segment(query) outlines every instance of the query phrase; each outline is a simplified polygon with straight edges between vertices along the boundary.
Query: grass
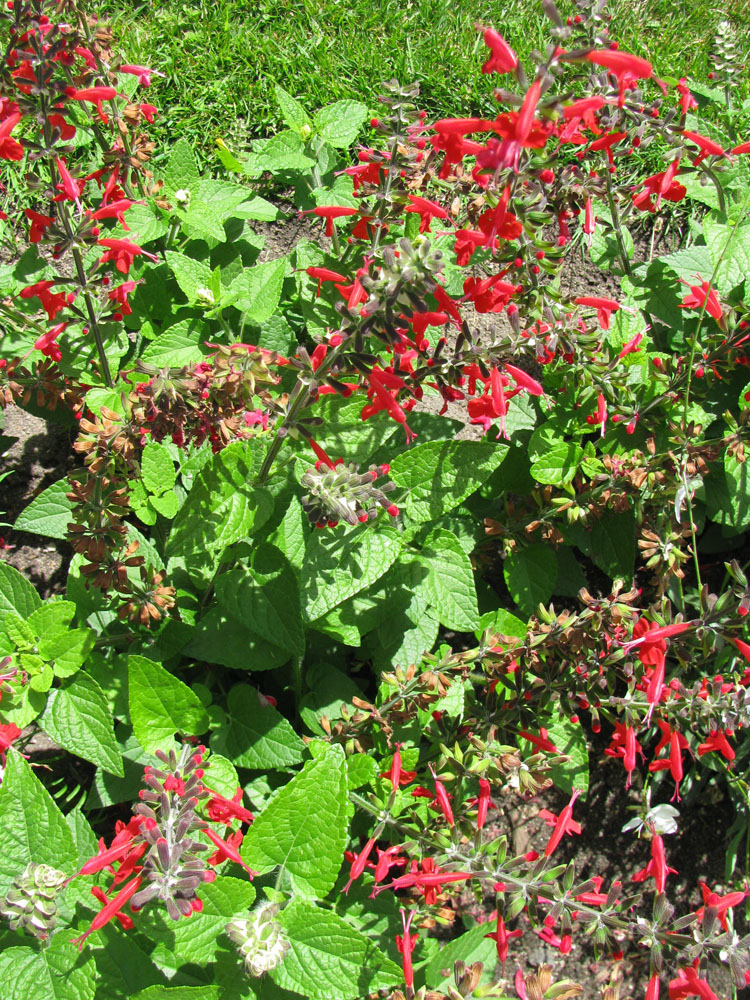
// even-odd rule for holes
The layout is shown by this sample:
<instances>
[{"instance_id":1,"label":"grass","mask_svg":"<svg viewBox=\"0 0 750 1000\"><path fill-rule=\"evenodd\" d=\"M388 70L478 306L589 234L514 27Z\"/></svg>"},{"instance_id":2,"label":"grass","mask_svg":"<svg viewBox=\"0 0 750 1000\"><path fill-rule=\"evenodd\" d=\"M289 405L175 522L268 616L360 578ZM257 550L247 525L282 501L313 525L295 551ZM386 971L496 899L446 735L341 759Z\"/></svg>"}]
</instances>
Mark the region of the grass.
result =
<instances>
[{"instance_id":1,"label":"grass","mask_svg":"<svg viewBox=\"0 0 750 1000\"><path fill-rule=\"evenodd\" d=\"M239 0L164 0L135 3L131 0L92 0L90 7L111 20L128 61L147 64L167 74L155 81L149 96L164 112L155 136L159 145L184 135L205 151L218 135L240 147L251 137L269 134L281 124L272 89L276 81L312 110L346 97L363 100L375 111L379 81L395 76L403 82L420 80L423 104L430 114L468 115L493 109L492 87L498 81L479 72L484 50L475 22L496 26L523 58L546 41L546 20L534 0L277 0L257 0L252 5ZM697 0L612 0L613 34L624 48L651 59L658 74L691 77L705 82L710 66L710 49L717 23L730 17L746 50L750 32L750 1L728 0L721 4ZM563 15L572 12L572 4L560 3Z\"/></svg>"}]
</instances>

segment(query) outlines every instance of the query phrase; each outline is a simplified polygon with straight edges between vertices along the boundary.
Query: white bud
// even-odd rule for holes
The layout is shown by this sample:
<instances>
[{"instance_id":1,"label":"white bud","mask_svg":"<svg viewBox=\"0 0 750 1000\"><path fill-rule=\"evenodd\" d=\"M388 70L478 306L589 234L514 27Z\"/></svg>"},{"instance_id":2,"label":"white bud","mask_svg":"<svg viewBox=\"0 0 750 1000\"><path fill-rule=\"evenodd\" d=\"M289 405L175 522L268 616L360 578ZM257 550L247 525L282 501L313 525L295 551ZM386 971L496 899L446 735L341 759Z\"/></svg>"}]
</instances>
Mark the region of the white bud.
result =
<instances>
[{"instance_id":1,"label":"white bud","mask_svg":"<svg viewBox=\"0 0 750 1000\"><path fill-rule=\"evenodd\" d=\"M187 208L190 202L191 194L189 190L185 189L180 189L175 192L175 200L178 206L182 208Z\"/></svg>"},{"instance_id":2,"label":"white bud","mask_svg":"<svg viewBox=\"0 0 750 1000\"><path fill-rule=\"evenodd\" d=\"M282 963L289 949L290 944L277 917L279 910L278 903L262 902L246 917L236 916L226 924L225 931L237 948L244 961L247 973L253 977L258 977L275 968Z\"/></svg>"}]
</instances>

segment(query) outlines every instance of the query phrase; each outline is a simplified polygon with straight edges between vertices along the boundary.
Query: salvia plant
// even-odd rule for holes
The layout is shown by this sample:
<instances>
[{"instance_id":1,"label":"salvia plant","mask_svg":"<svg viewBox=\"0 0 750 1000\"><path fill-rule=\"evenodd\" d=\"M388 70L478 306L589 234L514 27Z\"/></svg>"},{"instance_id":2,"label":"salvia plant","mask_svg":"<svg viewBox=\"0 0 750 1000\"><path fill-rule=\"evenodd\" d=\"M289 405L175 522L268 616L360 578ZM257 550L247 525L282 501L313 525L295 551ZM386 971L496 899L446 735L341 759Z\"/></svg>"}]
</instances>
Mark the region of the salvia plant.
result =
<instances>
[{"instance_id":1,"label":"salvia plant","mask_svg":"<svg viewBox=\"0 0 750 1000\"><path fill-rule=\"evenodd\" d=\"M283 130L240 151L219 140L212 174L202 172L187 140L157 152L147 130L160 110L146 98L155 72L126 60L107 27L71 0L13 0L0 10L0 156L21 193L11 224L22 253L0 269L0 399L67 426L74 442L69 474L33 498L14 527L70 546L66 591L45 599L9 562L0 562L0 996L34 1000L200 1000L489 997L562 998L600 990L565 973L570 952L613 965L601 995L616 1000L621 984L651 1000L737 995L750 981L746 912L750 822L750 587L747 576L750 311L745 287L750 248L749 141L737 132L731 97L742 54L730 24L719 27L713 84L656 77L650 62L618 48L604 3L578 0L566 14L544 0L549 42L524 65L494 26L477 25L497 100L471 118L427 119L416 84L384 83L376 106L343 100L315 113L277 86ZM586 811L590 761L606 768L635 812L621 833L623 870L611 881L576 857L577 838L601 818ZM725 868L678 892L674 857L684 819L700 796L731 803ZM303 236L281 253L274 237L294 217ZM556 961L530 967L528 941L541 942ZM625 846L635 844L641 862L630 871ZM674 235L667 252L657 253L657 233ZM43 764L39 737L57 752Z\"/></svg>"}]
</instances>

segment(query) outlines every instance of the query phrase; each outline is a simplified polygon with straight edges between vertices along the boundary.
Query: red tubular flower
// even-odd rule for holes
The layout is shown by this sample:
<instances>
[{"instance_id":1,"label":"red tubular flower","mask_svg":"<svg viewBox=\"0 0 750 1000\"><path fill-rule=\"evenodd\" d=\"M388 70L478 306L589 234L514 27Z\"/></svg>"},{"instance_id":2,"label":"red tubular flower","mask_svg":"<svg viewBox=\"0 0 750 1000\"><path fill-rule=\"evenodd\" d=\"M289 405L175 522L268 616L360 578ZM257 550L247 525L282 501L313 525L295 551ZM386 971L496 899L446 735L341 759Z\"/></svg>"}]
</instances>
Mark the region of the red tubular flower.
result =
<instances>
[{"instance_id":1,"label":"red tubular flower","mask_svg":"<svg viewBox=\"0 0 750 1000\"><path fill-rule=\"evenodd\" d=\"M53 320L66 304L67 298L64 293L51 293L50 289L55 286L55 280L43 280L36 283L21 290L19 294L19 298L26 299L37 297L41 302L43 307L47 314L49 319Z\"/></svg>"},{"instance_id":2,"label":"red tubular flower","mask_svg":"<svg viewBox=\"0 0 750 1000\"><path fill-rule=\"evenodd\" d=\"M313 214L326 220L325 233L326 237L332 237L334 228L334 220L338 218L351 216L358 214L358 209L350 207L338 206L319 206L314 209L304 211L299 214Z\"/></svg>"},{"instance_id":3,"label":"red tubular flower","mask_svg":"<svg viewBox=\"0 0 750 1000\"><path fill-rule=\"evenodd\" d=\"M554 828L544 852L545 857L550 857L559 844L565 834L581 834L581 825L572 819L573 807L580 792L575 789L570 800L557 817L545 810L539 811L547 823L554 822Z\"/></svg>"},{"instance_id":4,"label":"red tubular flower","mask_svg":"<svg viewBox=\"0 0 750 1000\"><path fill-rule=\"evenodd\" d=\"M211 863L215 865L224 860L230 860L244 868L248 873L251 879L257 874L244 862L239 853L238 847L242 840L242 835L241 831L237 831L225 841L214 831L210 827L206 827L204 833L218 849L217 853L221 857L217 860L213 860L216 856L216 854L212 856Z\"/></svg>"},{"instance_id":5,"label":"red tubular flower","mask_svg":"<svg viewBox=\"0 0 750 1000\"><path fill-rule=\"evenodd\" d=\"M311 266L305 269L306 273L311 277L318 280L317 292L316 297L320 296L323 281L330 281L347 282L347 277L327 268Z\"/></svg>"},{"instance_id":6,"label":"red tubular flower","mask_svg":"<svg viewBox=\"0 0 750 1000\"><path fill-rule=\"evenodd\" d=\"M653 67L648 61L634 55L617 50L608 49L591 51L585 57L587 61L603 67L617 77L622 89L624 81L630 80L649 78L653 75Z\"/></svg>"},{"instance_id":7,"label":"red tubular flower","mask_svg":"<svg viewBox=\"0 0 750 1000\"><path fill-rule=\"evenodd\" d=\"M699 978L697 971L698 959L696 959L695 965L682 969L680 976L669 982L669 1000L682 1000L693 995L699 997L703 1000L719 1000L706 981Z\"/></svg>"},{"instance_id":8,"label":"red tubular flower","mask_svg":"<svg viewBox=\"0 0 750 1000\"><path fill-rule=\"evenodd\" d=\"M122 908L138 890L141 884L141 878L137 877L124 886L113 899L108 901L100 912L94 918L88 930L76 939L72 939L70 943L77 944L80 951L84 942L91 934L105 926L111 919L115 918Z\"/></svg>"},{"instance_id":9,"label":"red tubular flower","mask_svg":"<svg viewBox=\"0 0 750 1000\"><path fill-rule=\"evenodd\" d=\"M732 908L742 903L748 894L743 891L732 892L721 896L713 892L706 883L701 881L700 884L705 905L695 912L698 917L702 922L706 907L713 908L718 916L724 931L728 931L727 918L727 911Z\"/></svg>"},{"instance_id":10,"label":"red tubular flower","mask_svg":"<svg viewBox=\"0 0 750 1000\"><path fill-rule=\"evenodd\" d=\"M640 345L643 339L644 332L640 331L629 340L622 348L618 355L618 359L621 359L631 353L636 352L640 349Z\"/></svg>"},{"instance_id":11,"label":"red tubular flower","mask_svg":"<svg viewBox=\"0 0 750 1000\"><path fill-rule=\"evenodd\" d=\"M597 309L597 318L600 325L603 330L608 330L610 327L610 318L611 314L616 312L622 307L617 301L609 298L592 296L581 296L574 300L575 303L581 305Z\"/></svg>"},{"instance_id":12,"label":"red tubular flower","mask_svg":"<svg viewBox=\"0 0 750 1000\"><path fill-rule=\"evenodd\" d=\"M691 285L687 282L682 282L690 287L690 292L681 302L681 308L689 308L699 312L705 307L705 311L721 325L723 318L723 311L716 292L706 280L699 285ZM700 280L698 275L695 280Z\"/></svg>"},{"instance_id":13,"label":"red tubular flower","mask_svg":"<svg viewBox=\"0 0 750 1000\"><path fill-rule=\"evenodd\" d=\"M709 138L694 132L687 130L683 130L682 135L699 147L700 153L697 158L693 161L693 166L697 165L704 159L709 156L726 156L724 149L717 143Z\"/></svg>"},{"instance_id":14,"label":"red tubular flower","mask_svg":"<svg viewBox=\"0 0 750 1000\"><path fill-rule=\"evenodd\" d=\"M114 262L117 270L124 274L128 273L135 257L142 254L154 261L158 260L155 256L145 251L139 246L125 239L105 238L97 241L100 246L105 247L107 251L100 259L99 264L102 265L109 262Z\"/></svg>"},{"instance_id":15,"label":"red tubular flower","mask_svg":"<svg viewBox=\"0 0 750 1000\"><path fill-rule=\"evenodd\" d=\"M11 137L11 132L21 120L21 113L15 113L10 115L0 122L0 159L4 159L14 161L18 161L23 158L24 152L22 145L15 139Z\"/></svg>"},{"instance_id":16,"label":"red tubular flower","mask_svg":"<svg viewBox=\"0 0 750 1000\"><path fill-rule=\"evenodd\" d=\"M539 736L527 731L519 731L519 735L531 743L538 748L547 752L556 753L560 752L556 746L548 737L548 733L545 728L540 727Z\"/></svg>"},{"instance_id":17,"label":"red tubular flower","mask_svg":"<svg viewBox=\"0 0 750 1000\"><path fill-rule=\"evenodd\" d=\"M231 800L225 797L204 785L207 791L212 795L207 805L207 815L212 822L221 823L228 825L237 820L243 823L252 823L254 819L253 813L242 806L243 791L241 787L237 788Z\"/></svg>"},{"instance_id":18,"label":"red tubular flower","mask_svg":"<svg viewBox=\"0 0 750 1000\"><path fill-rule=\"evenodd\" d=\"M400 845L393 845L383 850L376 847L377 861L373 875L375 883L382 881L388 875L390 868L396 865L402 866L407 863L406 859L397 857L398 853L401 849Z\"/></svg>"},{"instance_id":19,"label":"red tubular flower","mask_svg":"<svg viewBox=\"0 0 750 1000\"><path fill-rule=\"evenodd\" d=\"M403 908L401 912L404 934L396 936L397 949L402 956L402 960L404 979L405 985L411 990L413 990L414 979L412 961L412 954L418 938L418 934L411 934L410 931L411 924L415 911L410 911L407 917Z\"/></svg>"},{"instance_id":20,"label":"red tubular flower","mask_svg":"<svg viewBox=\"0 0 750 1000\"><path fill-rule=\"evenodd\" d=\"M70 87L66 92L68 97L74 100L92 102L96 107L101 121L104 125L108 123L108 119L103 109L103 100L112 100L119 95L116 89L110 86L95 86L78 91Z\"/></svg>"},{"instance_id":21,"label":"red tubular flower","mask_svg":"<svg viewBox=\"0 0 750 1000\"><path fill-rule=\"evenodd\" d=\"M349 879L344 887L343 892L346 894L354 881L360 877L364 871L376 839L374 837L369 839L359 854L355 856L351 866Z\"/></svg>"},{"instance_id":22,"label":"red tubular flower","mask_svg":"<svg viewBox=\"0 0 750 1000\"><path fill-rule=\"evenodd\" d=\"M599 109L607 103L604 97L600 96L592 96L575 101L563 108L563 116L565 120L579 119L588 114Z\"/></svg>"},{"instance_id":23,"label":"red tubular flower","mask_svg":"<svg viewBox=\"0 0 750 1000\"><path fill-rule=\"evenodd\" d=\"M727 737L729 731L723 732L719 730L712 730L706 740L698 746L698 752L699 758L710 752L717 752L721 754L730 762L734 760L736 755L734 750L728 742Z\"/></svg>"},{"instance_id":24,"label":"red tubular flower","mask_svg":"<svg viewBox=\"0 0 750 1000\"><path fill-rule=\"evenodd\" d=\"M433 770L433 777L435 780L435 796L437 804L445 819L452 828L455 825L450 799L445 787L436 777Z\"/></svg>"},{"instance_id":25,"label":"red tubular flower","mask_svg":"<svg viewBox=\"0 0 750 1000\"><path fill-rule=\"evenodd\" d=\"M649 877L654 877L657 891L660 895L665 891L666 879L669 873L677 874L676 870L671 868L667 864L662 837L652 830L651 859L644 869L632 876L633 882L643 882Z\"/></svg>"},{"instance_id":26,"label":"red tubular flower","mask_svg":"<svg viewBox=\"0 0 750 1000\"><path fill-rule=\"evenodd\" d=\"M654 753L658 755L665 746L669 745L669 754L667 759L655 760L648 766L651 772L668 769L675 783L675 792L673 796L679 798L679 786L683 776L682 751L688 747L687 740L676 730L671 729L668 723L659 720L658 724L662 731L662 737Z\"/></svg>"},{"instance_id":27,"label":"red tubular flower","mask_svg":"<svg viewBox=\"0 0 750 1000\"><path fill-rule=\"evenodd\" d=\"M108 218L116 218L126 231L131 231L124 219L124 213L128 211L134 204L146 204L143 202L135 202L129 199L121 199L110 203L101 207L92 213L92 217L97 220Z\"/></svg>"},{"instance_id":28,"label":"red tubular flower","mask_svg":"<svg viewBox=\"0 0 750 1000\"><path fill-rule=\"evenodd\" d=\"M391 781L392 787L395 791L401 786L410 784L416 778L416 771L404 771L402 765L402 760L400 752L400 744L397 744L393 757L390 769L386 772L383 772L380 776Z\"/></svg>"},{"instance_id":29,"label":"red tubular flower","mask_svg":"<svg viewBox=\"0 0 750 1000\"><path fill-rule=\"evenodd\" d=\"M544 391L541 385L524 371L511 364L506 362L504 368L520 388L524 389L531 395L537 397L544 395Z\"/></svg>"},{"instance_id":30,"label":"red tubular flower","mask_svg":"<svg viewBox=\"0 0 750 1000\"><path fill-rule=\"evenodd\" d=\"M29 234L29 241L32 243L39 243L44 235L47 228L55 222L55 218L51 216L42 215L31 209L26 208L24 213L31 223Z\"/></svg>"},{"instance_id":31,"label":"red tubular flower","mask_svg":"<svg viewBox=\"0 0 750 1000\"><path fill-rule=\"evenodd\" d=\"M74 179L67 169L65 161L58 157L56 160L56 166L62 182L56 187L62 193L53 199L57 201L65 199L78 203L79 198L84 185L84 181L78 181Z\"/></svg>"},{"instance_id":32,"label":"red tubular flower","mask_svg":"<svg viewBox=\"0 0 750 1000\"><path fill-rule=\"evenodd\" d=\"M446 219L450 219L450 215L443 207L432 201L415 195L409 195L410 204L403 210L407 213L418 213L420 217L420 222L419 233L430 232L431 222L433 218Z\"/></svg>"},{"instance_id":33,"label":"red tubular flower","mask_svg":"<svg viewBox=\"0 0 750 1000\"><path fill-rule=\"evenodd\" d=\"M477 829L481 830L485 824L488 811L490 806L491 793L490 782L486 779L480 777L479 782L480 790L477 805L477 819L476 821Z\"/></svg>"},{"instance_id":34,"label":"red tubular flower","mask_svg":"<svg viewBox=\"0 0 750 1000\"><path fill-rule=\"evenodd\" d=\"M645 1000L659 1000L660 985L658 973L654 973L649 980L646 993Z\"/></svg>"},{"instance_id":35,"label":"red tubular flower","mask_svg":"<svg viewBox=\"0 0 750 1000\"><path fill-rule=\"evenodd\" d=\"M518 63L517 56L500 34L491 27L483 30L483 39L486 46L490 49L491 55L482 66L482 74L496 72L502 75L515 69Z\"/></svg>"},{"instance_id":36,"label":"red tubular flower","mask_svg":"<svg viewBox=\"0 0 750 1000\"><path fill-rule=\"evenodd\" d=\"M507 959L508 953L508 943L510 939L521 937L523 932L520 928L510 932L506 929L504 918L499 914L497 916L497 927L496 931L485 935L485 937L494 940L496 944L498 960L504 964Z\"/></svg>"},{"instance_id":37,"label":"red tubular flower","mask_svg":"<svg viewBox=\"0 0 750 1000\"><path fill-rule=\"evenodd\" d=\"M21 736L21 730L12 722L7 724L0 724L0 760L4 767L7 752L13 742Z\"/></svg>"},{"instance_id":38,"label":"red tubular flower","mask_svg":"<svg viewBox=\"0 0 750 1000\"><path fill-rule=\"evenodd\" d=\"M117 72L130 74L137 76L139 85L148 88L151 83L151 77L155 75L163 77L166 74L139 65L130 64L120 66Z\"/></svg>"},{"instance_id":39,"label":"red tubular flower","mask_svg":"<svg viewBox=\"0 0 750 1000\"><path fill-rule=\"evenodd\" d=\"M129 930L133 928L134 924L132 918L126 914L121 910L117 910L114 915L124 930ZM106 894L100 887L94 886L91 890L91 894L101 903L105 905L109 903L109 898Z\"/></svg>"},{"instance_id":40,"label":"red tubular flower","mask_svg":"<svg viewBox=\"0 0 750 1000\"><path fill-rule=\"evenodd\" d=\"M586 416L586 422L591 425L598 425L601 429L601 436L604 436L607 417L607 409L606 400L602 393L598 393L597 400L597 409L595 414Z\"/></svg>"},{"instance_id":41,"label":"red tubular flower","mask_svg":"<svg viewBox=\"0 0 750 1000\"><path fill-rule=\"evenodd\" d=\"M58 324L50 329L36 340L34 344L34 349L39 351L44 355L57 363L63 358L59 347L57 343L57 338L66 328L68 324L64 322Z\"/></svg>"}]
</instances>

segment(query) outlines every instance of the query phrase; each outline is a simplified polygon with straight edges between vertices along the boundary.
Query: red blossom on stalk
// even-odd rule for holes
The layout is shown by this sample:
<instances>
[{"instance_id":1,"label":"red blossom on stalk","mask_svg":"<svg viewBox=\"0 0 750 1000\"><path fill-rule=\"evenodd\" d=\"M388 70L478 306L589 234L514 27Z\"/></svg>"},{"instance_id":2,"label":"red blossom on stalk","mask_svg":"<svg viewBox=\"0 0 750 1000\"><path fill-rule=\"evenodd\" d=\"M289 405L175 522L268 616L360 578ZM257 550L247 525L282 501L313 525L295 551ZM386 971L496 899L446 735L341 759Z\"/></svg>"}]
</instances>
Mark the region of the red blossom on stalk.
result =
<instances>
[{"instance_id":1,"label":"red blossom on stalk","mask_svg":"<svg viewBox=\"0 0 750 1000\"><path fill-rule=\"evenodd\" d=\"M736 755L734 750L728 742L727 736L732 735L730 731L712 730L706 740L698 746L698 756L701 757L710 752L718 752L730 762L734 760Z\"/></svg>"},{"instance_id":2,"label":"red blossom on stalk","mask_svg":"<svg viewBox=\"0 0 750 1000\"><path fill-rule=\"evenodd\" d=\"M669 986L669 1000L682 1000L693 995L699 997L703 1000L719 1000L706 981L699 978L697 971L698 959L696 959L695 965L682 969L680 976L670 981Z\"/></svg>"},{"instance_id":3,"label":"red blossom on stalk","mask_svg":"<svg viewBox=\"0 0 750 1000\"><path fill-rule=\"evenodd\" d=\"M24 155L24 150L20 142L12 137L11 133L21 119L20 113L15 113L10 115L0 122L0 159L4 159L14 161L18 161L22 159Z\"/></svg>"},{"instance_id":4,"label":"red blossom on stalk","mask_svg":"<svg viewBox=\"0 0 750 1000\"><path fill-rule=\"evenodd\" d=\"M516 54L499 33L492 28L480 29L483 30L483 39L485 44L490 50L490 56L481 67L482 74L496 72L502 75L515 69L519 63Z\"/></svg>"},{"instance_id":5,"label":"red blossom on stalk","mask_svg":"<svg viewBox=\"0 0 750 1000\"><path fill-rule=\"evenodd\" d=\"M540 727L539 734L537 735L524 730L519 731L518 735L530 742L539 749L552 753L559 753L560 751L552 741L548 738L548 732L545 727Z\"/></svg>"},{"instance_id":6,"label":"red blossom on stalk","mask_svg":"<svg viewBox=\"0 0 750 1000\"><path fill-rule=\"evenodd\" d=\"M451 827L455 825L452 809L450 802L450 798L442 782L437 779L433 770L433 777L435 781L435 800L439 809L443 815L446 821Z\"/></svg>"},{"instance_id":7,"label":"red blossom on stalk","mask_svg":"<svg viewBox=\"0 0 750 1000\"><path fill-rule=\"evenodd\" d=\"M325 236L332 237L334 230L334 220L338 218L351 216L358 214L358 209L350 207L338 206L319 206L313 209L304 211L299 214L305 215L312 213L326 221L325 232Z\"/></svg>"},{"instance_id":8,"label":"red blossom on stalk","mask_svg":"<svg viewBox=\"0 0 750 1000\"><path fill-rule=\"evenodd\" d=\"M139 85L148 88L151 84L151 77L154 75L164 77L164 73L140 65L130 64L125 65L121 65L116 72L131 74L137 77Z\"/></svg>"},{"instance_id":9,"label":"red blossom on stalk","mask_svg":"<svg viewBox=\"0 0 750 1000\"><path fill-rule=\"evenodd\" d=\"M29 234L29 241L32 243L39 243L45 234L47 228L55 222L54 216L46 216L27 208L24 213L31 223Z\"/></svg>"},{"instance_id":10,"label":"red blossom on stalk","mask_svg":"<svg viewBox=\"0 0 750 1000\"><path fill-rule=\"evenodd\" d=\"M241 787L237 787L232 799L228 799L219 793L204 785L211 797L207 805L207 811L208 817L212 822L221 823L228 825L237 820L243 823L252 823L254 819L253 813L242 806L243 791Z\"/></svg>"},{"instance_id":11,"label":"red blossom on stalk","mask_svg":"<svg viewBox=\"0 0 750 1000\"><path fill-rule=\"evenodd\" d=\"M682 279L685 285L690 288L690 293L682 299L681 308L688 308L698 311L704 310L721 325L723 320L723 310L715 290L708 281L704 281L699 284L692 285ZM696 275L696 281L700 281L700 277Z\"/></svg>"},{"instance_id":12,"label":"red blossom on stalk","mask_svg":"<svg viewBox=\"0 0 750 1000\"><path fill-rule=\"evenodd\" d=\"M39 299L50 320L53 320L58 313L63 309L67 302L67 297L65 293L52 293L51 290L56 284L55 280L47 280L38 281L34 284L26 287L19 292L19 297L23 299L28 299L34 297Z\"/></svg>"},{"instance_id":13,"label":"red blossom on stalk","mask_svg":"<svg viewBox=\"0 0 750 1000\"><path fill-rule=\"evenodd\" d=\"M688 748L687 740L677 730L673 730L666 721L657 720L657 724L662 732L662 737L654 752L656 758L665 747L669 746L669 753L666 759L653 760L649 766L649 771L669 770L675 784L675 791L673 796L679 800L679 786L684 774L682 760L682 751Z\"/></svg>"},{"instance_id":14,"label":"red blossom on stalk","mask_svg":"<svg viewBox=\"0 0 750 1000\"><path fill-rule=\"evenodd\" d=\"M102 85L80 90L71 87L67 89L66 94L70 99L80 101L85 101L93 103L103 124L108 124L108 119L103 109L103 100L112 100L119 95L115 87Z\"/></svg>"},{"instance_id":15,"label":"red blossom on stalk","mask_svg":"<svg viewBox=\"0 0 750 1000\"><path fill-rule=\"evenodd\" d=\"M521 937L523 932L520 928L512 931L507 931L504 919L499 913L497 916L497 927L496 931L486 934L485 938L493 939L496 943L497 954L498 960L504 965L507 959L508 953L508 943L510 939Z\"/></svg>"},{"instance_id":16,"label":"red blossom on stalk","mask_svg":"<svg viewBox=\"0 0 750 1000\"><path fill-rule=\"evenodd\" d=\"M587 61L607 69L613 75L617 78L619 89L619 105L623 106L625 90L632 87L638 79L649 79L653 74L653 68L650 62L632 54L612 49L590 51L585 57Z\"/></svg>"},{"instance_id":17,"label":"red blossom on stalk","mask_svg":"<svg viewBox=\"0 0 750 1000\"><path fill-rule=\"evenodd\" d=\"M666 880L669 873L677 874L676 870L667 865L663 838L652 829L651 852L651 858L645 868L631 877L634 882L643 882L649 877L654 877L657 893L662 894L665 890Z\"/></svg>"},{"instance_id":18,"label":"red blossom on stalk","mask_svg":"<svg viewBox=\"0 0 750 1000\"><path fill-rule=\"evenodd\" d=\"M610 318L611 314L616 312L622 307L617 301L609 298L592 296L582 296L577 298L573 301L579 305L593 308L597 310L597 317L600 327L604 330L610 329Z\"/></svg>"},{"instance_id":19,"label":"red blossom on stalk","mask_svg":"<svg viewBox=\"0 0 750 1000\"><path fill-rule=\"evenodd\" d=\"M416 771L407 771L403 770L399 744L396 746L391 765L388 771L381 773L381 777L391 780L392 788L396 791L400 786L409 784L416 778Z\"/></svg>"},{"instance_id":20,"label":"red blossom on stalk","mask_svg":"<svg viewBox=\"0 0 750 1000\"><path fill-rule=\"evenodd\" d=\"M573 808L580 791L575 789L567 805L563 808L558 816L546 809L540 810L539 815L547 824L554 827L553 831L544 851L545 857L550 857L558 846L565 835L581 835L581 827L579 823L572 819Z\"/></svg>"},{"instance_id":21,"label":"red blossom on stalk","mask_svg":"<svg viewBox=\"0 0 750 1000\"><path fill-rule=\"evenodd\" d=\"M35 350L38 350L45 356L58 363L62 358L62 354L56 339L65 330L68 324L67 322L62 322L51 328L37 339L33 346Z\"/></svg>"},{"instance_id":22,"label":"red blossom on stalk","mask_svg":"<svg viewBox=\"0 0 750 1000\"><path fill-rule=\"evenodd\" d=\"M701 922L704 918L706 906L715 910L724 931L728 931L727 916L728 910L741 904L749 893L742 891L731 892L724 895L719 895L711 890L705 882L701 881L699 883L702 892L704 905L695 912Z\"/></svg>"},{"instance_id":23,"label":"red blossom on stalk","mask_svg":"<svg viewBox=\"0 0 750 1000\"><path fill-rule=\"evenodd\" d=\"M410 990L413 989L414 980L412 960L412 954L418 939L418 934L411 934L410 930L415 911L409 911L408 917L402 908L401 913L404 934L396 936L396 942L397 948L402 957L402 961L404 980L405 984Z\"/></svg>"},{"instance_id":24,"label":"red blossom on stalk","mask_svg":"<svg viewBox=\"0 0 750 1000\"><path fill-rule=\"evenodd\" d=\"M14 723L9 723L5 724L0 724L0 761L5 767L6 755L8 750L14 741L20 737L22 732Z\"/></svg>"},{"instance_id":25,"label":"red blossom on stalk","mask_svg":"<svg viewBox=\"0 0 750 1000\"><path fill-rule=\"evenodd\" d=\"M343 889L344 894L348 893L349 889L353 883L361 876L364 871L373 848L376 838L371 837L367 842L358 855L355 855L350 868L350 876Z\"/></svg>"},{"instance_id":26,"label":"red blossom on stalk","mask_svg":"<svg viewBox=\"0 0 750 1000\"><path fill-rule=\"evenodd\" d=\"M98 914L94 917L88 930L77 938L72 939L70 943L77 945L80 952L85 940L93 933L103 927L119 914L123 907L139 889L142 881L140 877L135 877L122 888L113 899L109 900Z\"/></svg>"}]
</instances>

